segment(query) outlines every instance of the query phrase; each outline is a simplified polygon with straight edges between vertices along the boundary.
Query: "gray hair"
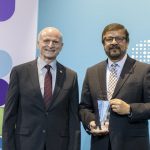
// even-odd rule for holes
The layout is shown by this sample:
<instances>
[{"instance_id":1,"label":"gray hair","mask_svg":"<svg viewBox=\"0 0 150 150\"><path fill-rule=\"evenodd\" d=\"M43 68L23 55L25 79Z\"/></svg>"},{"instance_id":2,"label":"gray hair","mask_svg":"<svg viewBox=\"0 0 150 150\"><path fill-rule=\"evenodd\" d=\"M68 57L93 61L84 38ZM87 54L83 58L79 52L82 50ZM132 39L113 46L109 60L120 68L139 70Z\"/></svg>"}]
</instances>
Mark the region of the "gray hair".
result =
<instances>
[{"instance_id":1,"label":"gray hair","mask_svg":"<svg viewBox=\"0 0 150 150\"><path fill-rule=\"evenodd\" d=\"M51 30L52 29L57 31L58 33L59 31L61 41L63 41L63 35L60 30L54 27L47 27L43 29L38 33L37 41L39 42L39 41L41 37L42 32L45 30Z\"/></svg>"}]
</instances>

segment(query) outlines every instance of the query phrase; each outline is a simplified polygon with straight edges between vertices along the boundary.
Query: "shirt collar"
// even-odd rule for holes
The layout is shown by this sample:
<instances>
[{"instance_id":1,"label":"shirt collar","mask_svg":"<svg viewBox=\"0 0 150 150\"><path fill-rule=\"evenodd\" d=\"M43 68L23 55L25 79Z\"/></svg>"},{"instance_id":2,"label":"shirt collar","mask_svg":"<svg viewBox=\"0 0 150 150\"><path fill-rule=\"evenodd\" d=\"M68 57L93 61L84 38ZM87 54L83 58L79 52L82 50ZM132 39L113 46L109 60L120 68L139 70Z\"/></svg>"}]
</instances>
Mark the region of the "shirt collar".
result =
<instances>
[{"instance_id":1,"label":"shirt collar","mask_svg":"<svg viewBox=\"0 0 150 150\"><path fill-rule=\"evenodd\" d=\"M118 67L123 67L124 64L127 58L127 54L125 54L125 56L119 61L114 63L118 64ZM112 62L108 57L108 65L109 69L114 62Z\"/></svg>"},{"instance_id":2,"label":"shirt collar","mask_svg":"<svg viewBox=\"0 0 150 150\"><path fill-rule=\"evenodd\" d=\"M37 62L40 70L42 70L45 66L46 65L48 64L44 61L44 60L39 57L38 56ZM58 61L54 60L49 64L48 65L50 65L53 70L56 70L56 62Z\"/></svg>"}]
</instances>

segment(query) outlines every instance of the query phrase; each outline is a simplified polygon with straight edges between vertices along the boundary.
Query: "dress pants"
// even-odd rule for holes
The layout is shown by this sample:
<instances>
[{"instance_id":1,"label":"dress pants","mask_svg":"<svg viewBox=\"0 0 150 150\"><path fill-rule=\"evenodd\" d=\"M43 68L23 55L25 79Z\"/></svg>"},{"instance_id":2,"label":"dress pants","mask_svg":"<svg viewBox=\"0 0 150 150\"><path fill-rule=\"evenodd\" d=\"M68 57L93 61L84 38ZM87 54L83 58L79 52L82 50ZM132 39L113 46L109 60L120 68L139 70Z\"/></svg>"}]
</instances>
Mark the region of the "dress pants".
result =
<instances>
[{"instance_id":1,"label":"dress pants","mask_svg":"<svg viewBox=\"0 0 150 150\"><path fill-rule=\"evenodd\" d=\"M110 141L109 139L109 143L108 150L112 150Z\"/></svg>"}]
</instances>

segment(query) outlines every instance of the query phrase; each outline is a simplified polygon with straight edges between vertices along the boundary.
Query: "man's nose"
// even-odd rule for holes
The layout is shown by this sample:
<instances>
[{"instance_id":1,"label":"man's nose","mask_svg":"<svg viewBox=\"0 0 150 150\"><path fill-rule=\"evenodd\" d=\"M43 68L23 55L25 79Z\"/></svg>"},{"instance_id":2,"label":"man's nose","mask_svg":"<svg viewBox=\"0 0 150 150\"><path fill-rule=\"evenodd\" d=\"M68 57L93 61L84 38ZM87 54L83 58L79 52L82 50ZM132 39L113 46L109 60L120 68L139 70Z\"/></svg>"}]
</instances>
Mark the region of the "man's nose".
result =
<instances>
[{"instance_id":1,"label":"man's nose","mask_svg":"<svg viewBox=\"0 0 150 150\"><path fill-rule=\"evenodd\" d=\"M114 39L113 37L112 44L117 44L117 42L115 38Z\"/></svg>"},{"instance_id":2,"label":"man's nose","mask_svg":"<svg viewBox=\"0 0 150 150\"><path fill-rule=\"evenodd\" d=\"M53 41L50 41L48 45L49 47L53 46Z\"/></svg>"}]
</instances>

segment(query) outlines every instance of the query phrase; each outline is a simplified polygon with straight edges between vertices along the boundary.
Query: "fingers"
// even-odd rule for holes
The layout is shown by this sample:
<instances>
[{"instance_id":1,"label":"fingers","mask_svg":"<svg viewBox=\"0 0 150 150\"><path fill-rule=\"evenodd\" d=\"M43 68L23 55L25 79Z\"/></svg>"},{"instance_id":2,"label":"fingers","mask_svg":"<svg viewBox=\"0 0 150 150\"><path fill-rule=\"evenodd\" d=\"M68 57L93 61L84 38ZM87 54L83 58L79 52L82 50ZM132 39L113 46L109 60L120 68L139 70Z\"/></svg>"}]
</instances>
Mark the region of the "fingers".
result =
<instances>
[{"instance_id":1,"label":"fingers","mask_svg":"<svg viewBox=\"0 0 150 150\"><path fill-rule=\"evenodd\" d=\"M111 99L110 101L110 105L121 105L121 104L123 101L119 99Z\"/></svg>"},{"instance_id":2,"label":"fingers","mask_svg":"<svg viewBox=\"0 0 150 150\"><path fill-rule=\"evenodd\" d=\"M121 100L117 99L114 99L110 100L110 105L112 109L114 112L118 112L120 110L121 104Z\"/></svg>"},{"instance_id":3,"label":"fingers","mask_svg":"<svg viewBox=\"0 0 150 150\"><path fill-rule=\"evenodd\" d=\"M130 105L123 101L124 100L118 99L113 99L111 100L110 101L110 106L114 112L115 112L121 115L128 114L129 114L130 110Z\"/></svg>"},{"instance_id":4,"label":"fingers","mask_svg":"<svg viewBox=\"0 0 150 150\"><path fill-rule=\"evenodd\" d=\"M114 112L118 112L120 109L120 105L111 105L111 107Z\"/></svg>"},{"instance_id":5,"label":"fingers","mask_svg":"<svg viewBox=\"0 0 150 150\"><path fill-rule=\"evenodd\" d=\"M100 136L108 134L109 131L108 130L109 123L107 123L100 127L103 129L101 129L97 126L96 125L95 121L91 121L89 125L91 134L95 136Z\"/></svg>"},{"instance_id":6,"label":"fingers","mask_svg":"<svg viewBox=\"0 0 150 150\"><path fill-rule=\"evenodd\" d=\"M101 130L98 126L96 129L92 129L91 131L92 135L96 136L100 136L108 134L108 130L107 129L103 129Z\"/></svg>"},{"instance_id":7,"label":"fingers","mask_svg":"<svg viewBox=\"0 0 150 150\"><path fill-rule=\"evenodd\" d=\"M89 126L91 130L96 128L96 124L95 121L91 121L89 125Z\"/></svg>"},{"instance_id":8,"label":"fingers","mask_svg":"<svg viewBox=\"0 0 150 150\"><path fill-rule=\"evenodd\" d=\"M120 107L120 105L116 104L115 106L114 104L110 106L112 107L110 108L115 109L119 109Z\"/></svg>"},{"instance_id":9,"label":"fingers","mask_svg":"<svg viewBox=\"0 0 150 150\"><path fill-rule=\"evenodd\" d=\"M125 102L119 99L114 99L110 100L110 105L112 109L121 109L119 108L124 107L125 103Z\"/></svg>"}]
</instances>

